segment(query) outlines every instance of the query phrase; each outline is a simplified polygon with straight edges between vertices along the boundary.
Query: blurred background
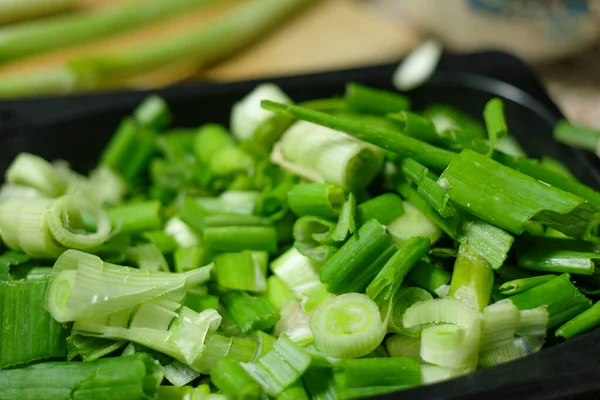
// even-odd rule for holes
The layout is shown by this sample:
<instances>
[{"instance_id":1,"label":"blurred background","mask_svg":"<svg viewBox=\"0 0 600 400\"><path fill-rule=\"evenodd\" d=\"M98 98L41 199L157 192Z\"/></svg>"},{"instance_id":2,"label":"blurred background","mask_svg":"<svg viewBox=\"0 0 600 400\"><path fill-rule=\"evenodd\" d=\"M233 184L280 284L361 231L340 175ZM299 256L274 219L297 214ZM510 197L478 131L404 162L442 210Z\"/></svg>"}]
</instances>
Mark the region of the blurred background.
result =
<instances>
[{"instance_id":1,"label":"blurred background","mask_svg":"<svg viewBox=\"0 0 600 400\"><path fill-rule=\"evenodd\" d=\"M600 0L0 0L0 97L9 98L73 93L124 88L147 89L188 81L226 81L285 75L397 62L425 39L433 38L441 42L447 51L466 52L490 49L509 51L533 66L558 104L573 121L600 128Z\"/></svg>"}]
</instances>

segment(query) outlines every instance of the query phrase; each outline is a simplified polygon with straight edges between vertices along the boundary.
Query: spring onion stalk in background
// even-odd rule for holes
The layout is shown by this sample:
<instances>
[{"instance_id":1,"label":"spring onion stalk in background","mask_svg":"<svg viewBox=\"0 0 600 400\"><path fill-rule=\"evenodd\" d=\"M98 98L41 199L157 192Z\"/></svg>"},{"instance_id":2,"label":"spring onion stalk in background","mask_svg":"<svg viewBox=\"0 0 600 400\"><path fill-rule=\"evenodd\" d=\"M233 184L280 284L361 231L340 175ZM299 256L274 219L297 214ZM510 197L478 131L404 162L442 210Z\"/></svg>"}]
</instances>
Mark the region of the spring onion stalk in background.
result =
<instances>
[{"instance_id":1,"label":"spring onion stalk in background","mask_svg":"<svg viewBox=\"0 0 600 400\"><path fill-rule=\"evenodd\" d=\"M76 5L76 0L34 0L25 2L18 0L4 0L0 5L0 25L5 24L19 22L46 16L72 10Z\"/></svg>"},{"instance_id":2,"label":"spring onion stalk in background","mask_svg":"<svg viewBox=\"0 0 600 400\"><path fill-rule=\"evenodd\" d=\"M111 53L89 56L71 60L67 64L15 75L9 80L3 81L0 87L0 97L19 97L46 94L70 93L95 89L128 79L166 66L176 62L193 61L200 65L207 65L236 51L251 43L282 20L314 0L294 0L283 2L275 0L261 0L240 5L235 9L224 14L207 24L190 31L168 37L162 40L133 48L125 48Z\"/></svg>"},{"instance_id":3,"label":"spring onion stalk in background","mask_svg":"<svg viewBox=\"0 0 600 400\"><path fill-rule=\"evenodd\" d=\"M0 60L5 61L14 59L117 34L124 31L133 29L201 7L214 4L215 0L178 0L170 2L151 0L141 0L132 4L104 7L93 11L77 12L71 14L49 18L24 25L11 26L0 29L0 36L4 45L0 53ZM32 12L47 13L61 11L67 7L73 7L75 1L69 0L52 1L44 0L28 1L26 5L21 2L11 1L15 5L2 3L0 23L13 19L23 19L30 16Z\"/></svg>"}]
</instances>

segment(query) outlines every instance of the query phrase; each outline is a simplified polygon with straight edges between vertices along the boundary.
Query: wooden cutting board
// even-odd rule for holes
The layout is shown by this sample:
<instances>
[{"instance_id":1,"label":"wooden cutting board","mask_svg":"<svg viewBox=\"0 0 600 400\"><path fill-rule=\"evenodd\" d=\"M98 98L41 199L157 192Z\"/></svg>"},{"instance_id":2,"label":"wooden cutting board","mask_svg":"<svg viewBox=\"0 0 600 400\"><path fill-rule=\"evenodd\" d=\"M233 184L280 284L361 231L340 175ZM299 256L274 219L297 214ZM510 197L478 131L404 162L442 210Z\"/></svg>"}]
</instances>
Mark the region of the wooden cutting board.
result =
<instances>
[{"instance_id":1,"label":"wooden cutting board","mask_svg":"<svg viewBox=\"0 0 600 400\"><path fill-rule=\"evenodd\" d=\"M419 42L419 36L408 28L372 12L364 5L355 0L321 0L273 31L258 43L210 68L199 70L197 65L179 64L136 79L127 83L128 86L143 87L156 87L188 79L233 80L276 75L282 75L366 65L398 60ZM183 31L191 25L196 26L226 11L228 6L217 6L195 12L156 24L151 27L95 42L59 50L46 54L0 66L0 79L9 79L11 73L60 64L80 55L120 48L150 41L174 33ZM80 0L82 8L104 7L114 4L116 0Z\"/></svg>"}]
</instances>

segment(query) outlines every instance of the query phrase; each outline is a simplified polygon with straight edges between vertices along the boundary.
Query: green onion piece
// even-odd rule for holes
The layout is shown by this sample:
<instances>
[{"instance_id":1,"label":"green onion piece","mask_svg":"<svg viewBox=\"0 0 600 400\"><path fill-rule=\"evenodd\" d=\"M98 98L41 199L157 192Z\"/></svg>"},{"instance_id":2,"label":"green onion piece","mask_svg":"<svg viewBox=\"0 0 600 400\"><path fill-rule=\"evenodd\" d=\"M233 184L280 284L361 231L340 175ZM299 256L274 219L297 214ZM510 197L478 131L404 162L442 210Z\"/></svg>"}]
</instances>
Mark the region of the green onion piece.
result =
<instances>
[{"instance_id":1,"label":"green onion piece","mask_svg":"<svg viewBox=\"0 0 600 400\"><path fill-rule=\"evenodd\" d=\"M514 241L514 237L505 231L493 225L467 214L462 214L458 240L460 242L468 245L474 253L486 261L492 268L496 270L502 266L506 259Z\"/></svg>"},{"instance_id":2,"label":"green onion piece","mask_svg":"<svg viewBox=\"0 0 600 400\"><path fill-rule=\"evenodd\" d=\"M434 142L444 148L453 151L459 152L465 149L470 149L482 154L487 154L490 148L485 140L477 133L471 130L467 130L455 128L450 128L442 131L437 131L438 136ZM508 137L505 137L496 144L496 149L500 149L500 144L504 144L504 147L508 147L505 143L507 139L513 139Z\"/></svg>"},{"instance_id":3,"label":"green onion piece","mask_svg":"<svg viewBox=\"0 0 600 400\"><path fill-rule=\"evenodd\" d=\"M390 301L397 292L402 282L413 266L421 259L426 256L430 246L429 239L422 237L416 236L411 238L398 250L393 254L366 289L366 294L380 306Z\"/></svg>"},{"instance_id":4,"label":"green onion piece","mask_svg":"<svg viewBox=\"0 0 600 400\"><path fill-rule=\"evenodd\" d=\"M271 270L286 286L290 288L297 297L302 300L307 311L310 311L329 295L326 286L321 282L317 273L318 266L311 260L307 257L301 254L297 249L293 247L274 260L270 265Z\"/></svg>"},{"instance_id":5,"label":"green onion piece","mask_svg":"<svg viewBox=\"0 0 600 400\"><path fill-rule=\"evenodd\" d=\"M297 299L293 291L276 275L273 275L266 279L266 297L277 310L281 310L284 305L289 302Z\"/></svg>"},{"instance_id":6,"label":"green onion piece","mask_svg":"<svg viewBox=\"0 0 600 400\"><path fill-rule=\"evenodd\" d=\"M7 251L0 255L0 281L8 280L12 280L10 273L11 266L17 266L24 263L28 262L30 258L25 254L13 251Z\"/></svg>"},{"instance_id":7,"label":"green onion piece","mask_svg":"<svg viewBox=\"0 0 600 400\"><path fill-rule=\"evenodd\" d=\"M63 194L66 189L65 183L61 177L50 163L39 156L27 153L20 153L13 161L5 172L5 178L8 183L16 184L31 187L50 197L57 197Z\"/></svg>"},{"instance_id":8,"label":"green onion piece","mask_svg":"<svg viewBox=\"0 0 600 400\"><path fill-rule=\"evenodd\" d=\"M67 356L66 335L66 329L60 324L56 322L44 308L45 295L48 284L48 279L37 279L37 280L0 281L0 325L2 329L0 333L0 368L5 368L44 359L62 357ZM0 388L0 398L3 392Z\"/></svg>"},{"instance_id":9,"label":"green onion piece","mask_svg":"<svg viewBox=\"0 0 600 400\"><path fill-rule=\"evenodd\" d=\"M160 97L156 95L151 95L143 100L141 104L139 104L133 112L133 116L135 120L139 125L150 129L161 130L167 127L171 122L173 117L166 102Z\"/></svg>"},{"instance_id":10,"label":"green onion piece","mask_svg":"<svg viewBox=\"0 0 600 400\"><path fill-rule=\"evenodd\" d=\"M445 298L416 303L405 312L403 320L405 328L417 329L429 324L443 324L426 327L422 332L421 357L427 362L443 366L455 368L466 368L473 369L476 362L481 333L481 320L478 312L461 301L451 298Z\"/></svg>"},{"instance_id":11,"label":"green onion piece","mask_svg":"<svg viewBox=\"0 0 600 400\"><path fill-rule=\"evenodd\" d=\"M575 312L580 313L591 307L591 301L581 294L574 285L570 282L568 274L562 274L547 282L534 287L526 291L508 298L511 301L521 310L527 310L547 305L549 315L548 328L555 328L578 314L573 315Z\"/></svg>"},{"instance_id":12,"label":"green onion piece","mask_svg":"<svg viewBox=\"0 0 600 400\"><path fill-rule=\"evenodd\" d=\"M277 237L275 228L266 226L229 226L227 227L209 227L204 230L204 242L206 247L213 251L227 251L231 252L247 250L264 251L271 253L277 251Z\"/></svg>"},{"instance_id":13,"label":"green onion piece","mask_svg":"<svg viewBox=\"0 0 600 400\"><path fill-rule=\"evenodd\" d=\"M288 204L292 212L299 217L306 215L327 218L333 218L337 217L344 202L344 192L342 188L336 185L331 184L309 183L301 183L296 185L288 192L287 197Z\"/></svg>"},{"instance_id":14,"label":"green onion piece","mask_svg":"<svg viewBox=\"0 0 600 400\"><path fill-rule=\"evenodd\" d=\"M328 290L333 293L363 292L369 284L396 250L390 237L380 223L373 219L364 224L333 256L329 258L320 270L319 275L322 282L328 285Z\"/></svg>"},{"instance_id":15,"label":"green onion piece","mask_svg":"<svg viewBox=\"0 0 600 400\"><path fill-rule=\"evenodd\" d=\"M259 399L262 391L260 385L255 381L251 377L238 362L227 358L222 358L210 372L211 381L220 391L232 399L246 399L248 400Z\"/></svg>"},{"instance_id":16,"label":"green onion piece","mask_svg":"<svg viewBox=\"0 0 600 400\"><path fill-rule=\"evenodd\" d=\"M572 193L583 198L593 205L600 206L600 194L592 188L572 179L565 179L564 173L558 173L544 166L539 160L520 157L512 157L498 152L494 154L494 159L509 167L555 187Z\"/></svg>"},{"instance_id":17,"label":"green onion piece","mask_svg":"<svg viewBox=\"0 0 600 400\"><path fill-rule=\"evenodd\" d=\"M253 361L256 361L260 357L264 355L272 349L277 339L273 336L269 334L262 331L254 331L250 336L251 339L255 340L257 344L257 349Z\"/></svg>"},{"instance_id":18,"label":"green onion piece","mask_svg":"<svg viewBox=\"0 0 600 400\"><path fill-rule=\"evenodd\" d=\"M439 295L439 291L450 282L451 274L444 270L438 267L423 261L420 261L412 268L407 277L407 281L415 285L425 289L430 293Z\"/></svg>"},{"instance_id":19,"label":"green onion piece","mask_svg":"<svg viewBox=\"0 0 600 400\"><path fill-rule=\"evenodd\" d=\"M498 346L490 350L481 353L479 359L479 367L485 368L514 360L535 352L540 350L544 341L543 337L527 336L515 338L509 342Z\"/></svg>"},{"instance_id":20,"label":"green onion piece","mask_svg":"<svg viewBox=\"0 0 600 400\"><path fill-rule=\"evenodd\" d=\"M569 273L585 275L593 275L596 261L600 258L600 246L590 242L586 242L578 240L557 238L542 238L538 239L532 239L524 244L518 253L518 257L517 266L528 270L558 273Z\"/></svg>"},{"instance_id":21,"label":"green onion piece","mask_svg":"<svg viewBox=\"0 0 600 400\"><path fill-rule=\"evenodd\" d=\"M433 298L431 294L422 288L408 286L410 287L400 287L394 295L392 306L392 309L388 323L388 331L410 336L416 336L420 332L405 328L403 324L403 317L406 310L412 306L412 305L422 301L432 300Z\"/></svg>"},{"instance_id":22,"label":"green onion piece","mask_svg":"<svg viewBox=\"0 0 600 400\"><path fill-rule=\"evenodd\" d=\"M237 291L225 294L221 299L227 310L237 325L244 334L253 330L266 330L272 327L276 324L280 317L276 310L266 298L250 296L247 292Z\"/></svg>"},{"instance_id":23,"label":"green onion piece","mask_svg":"<svg viewBox=\"0 0 600 400\"><path fill-rule=\"evenodd\" d=\"M303 121L311 122L322 126L344 132L356 138L375 145L403 156L409 156L429 167L441 169L446 168L455 156L455 153L435 147L408 136L403 135L396 131L342 117L336 116L299 106L282 104L264 100L261 105L265 109Z\"/></svg>"},{"instance_id":24,"label":"green onion piece","mask_svg":"<svg viewBox=\"0 0 600 400\"><path fill-rule=\"evenodd\" d=\"M82 399L103 398L153 398L163 377L162 370L159 363L146 354L140 354L132 356L107 358L84 363L80 362L49 362L36 364L23 368L0 371L0 397L8 399L15 398L25 398L33 400L39 400L52 398L59 399L78 398Z\"/></svg>"},{"instance_id":25,"label":"green onion piece","mask_svg":"<svg viewBox=\"0 0 600 400\"><path fill-rule=\"evenodd\" d=\"M600 131L582 126L575 126L570 124L567 120L564 119L559 121L554 128L554 139L561 143L591 151L595 151L597 148L597 144L600 137Z\"/></svg>"},{"instance_id":26,"label":"green onion piece","mask_svg":"<svg viewBox=\"0 0 600 400\"><path fill-rule=\"evenodd\" d=\"M162 224L160 216L161 203L157 201L146 201L144 202L130 203L110 208L107 211L112 227L122 233L136 233L160 228Z\"/></svg>"},{"instance_id":27,"label":"green onion piece","mask_svg":"<svg viewBox=\"0 0 600 400\"><path fill-rule=\"evenodd\" d=\"M357 218L357 226L360 227L369 220L375 218L381 225L387 225L404 214L404 209L402 200L396 195L392 193L386 193L370 199L358 205L356 210Z\"/></svg>"},{"instance_id":28,"label":"green onion piece","mask_svg":"<svg viewBox=\"0 0 600 400\"><path fill-rule=\"evenodd\" d=\"M7 183L6 182L0 186L0 200L11 199L16 198L20 199L37 198L43 198L48 197L42 193L38 190L32 187L17 184Z\"/></svg>"},{"instance_id":29,"label":"green onion piece","mask_svg":"<svg viewBox=\"0 0 600 400\"><path fill-rule=\"evenodd\" d=\"M328 260L337 250L338 243L333 237L336 226L334 222L321 218L310 216L303 216L296 220L293 226L294 245L300 253L308 257L312 260L318 263L322 263Z\"/></svg>"},{"instance_id":30,"label":"green onion piece","mask_svg":"<svg viewBox=\"0 0 600 400\"><path fill-rule=\"evenodd\" d=\"M358 399L390 393L420 385L421 381L421 365L413 359L404 357L390 357L388 358L368 358L349 360L345 360L336 366L335 377L338 397L342 399Z\"/></svg>"},{"instance_id":31,"label":"green onion piece","mask_svg":"<svg viewBox=\"0 0 600 400\"><path fill-rule=\"evenodd\" d=\"M426 364L421 364L421 380L423 385L431 384L443 381L457 377L464 374L466 372L461 369L457 369L439 366L425 363Z\"/></svg>"},{"instance_id":32,"label":"green onion piece","mask_svg":"<svg viewBox=\"0 0 600 400\"><path fill-rule=\"evenodd\" d=\"M238 102L234 104L231 110L231 118L230 125L233 134L239 141L253 139L255 133L260 126L273 115L269 112L262 109L260 105L261 101L266 99L276 101L283 103L292 103L292 100L275 84L268 83L256 86L254 89Z\"/></svg>"},{"instance_id":33,"label":"green onion piece","mask_svg":"<svg viewBox=\"0 0 600 400\"><path fill-rule=\"evenodd\" d=\"M482 332L480 344L480 352L485 352L499 345L512 340L520 323L520 312L514 304L508 300L502 300L498 302L485 307L482 314Z\"/></svg>"},{"instance_id":34,"label":"green onion piece","mask_svg":"<svg viewBox=\"0 0 600 400\"><path fill-rule=\"evenodd\" d=\"M219 360L226 358L234 360L238 362L250 362L254 357L257 350L257 346L254 340L238 337L228 337L213 333L206 336L205 348L200 355L194 362L193 367L204 374L209 374Z\"/></svg>"},{"instance_id":35,"label":"green onion piece","mask_svg":"<svg viewBox=\"0 0 600 400\"><path fill-rule=\"evenodd\" d=\"M516 157L527 157L527 155L519 143L513 136L507 135L496 142L494 149L502 152L508 155Z\"/></svg>"},{"instance_id":36,"label":"green onion piece","mask_svg":"<svg viewBox=\"0 0 600 400\"><path fill-rule=\"evenodd\" d=\"M349 235L356 233L356 199L353 193L349 193L347 201L343 203L337 223L331 235L331 239L336 243L343 243Z\"/></svg>"},{"instance_id":37,"label":"green onion piece","mask_svg":"<svg viewBox=\"0 0 600 400\"><path fill-rule=\"evenodd\" d=\"M260 195L258 192L252 191L228 190L223 192L217 197L196 198L195 201L207 212L211 214L233 214L252 215L256 203Z\"/></svg>"},{"instance_id":38,"label":"green onion piece","mask_svg":"<svg viewBox=\"0 0 600 400\"><path fill-rule=\"evenodd\" d=\"M451 106L443 104L432 104L425 109L422 113L423 116L433 122L438 132L442 132L451 129L469 132L473 137L480 138L484 138L486 134L482 125L479 121Z\"/></svg>"},{"instance_id":39,"label":"green onion piece","mask_svg":"<svg viewBox=\"0 0 600 400\"><path fill-rule=\"evenodd\" d=\"M143 244L131 247L127 251L127 259L140 269L143 270L154 272L158 271L169 272L169 266L165 258L158 248L153 244L149 243L147 244Z\"/></svg>"},{"instance_id":40,"label":"green onion piece","mask_svg":"<svg viewBox=\"0 0 600 400\"><path fill-rule=\"evenodd\" d=\"M316 182L329 182L340 186L348 190L359 190L365 188L373 179L382 167L384 159L384 151L370 144L363 142L338 131L310 123L300 121L291 126L283 135L280 141L276 144L271 160L290 172Z\"/></svg>"},{"instance_id":41,"label":"green onion piece","mask_svg":"<svg viewBox=\"0 0 600 400\"><path fill-rule=\"evenodd\" d=\"M520 315L519 322L515 333L520 336L545 336L547 332L547 328L549 319L549 314L546 306L541 306L536 308L527 310L519 310Z\"/></svg>"},{"instance_id":42,"label":"green onion piece","mask_svg":"<svg viewBox=\"0 0 600 400\"><path fill-rule=\"evenodd\" d=\"M489 158L469 150L463 150L452 162L448 168L441 174L440 181L445 180L450 194L450 198L454 203L463 207L474 215L494 225L516 234L520 234L524 229L526 222L543 211L551 211L557 214L567 214L572 211L583 202L581 198L553 187L541 183L536 180L504 166Z\"/></svg>"},{"instance_id":43,"label":"green onion piece","mask_svg":"<svg viewBox=\"0 0 600 400\"><path fill-rule=\"evenodd\" d=\"M5 0L0 6L0 25L5 24L9 24L53 15L72 10L76 7L76 2L73 0L58 0L50 2L43 0L35 0L26 2L22 2L18 0Z\"/></svg>"},{"instance_id":44,"label":"green onion piece","mask_svg":"<svg viewBox=\"0 0 600 400\"><path fill-rule=\"evenodd\" d=\"M522 278L508 281L500 285L499 289L503 295L509 296L510 295L515 295L523 292L547 282L555 278L555 275L542 275L526 278Z\"/></svg>"},{"instance_id":45,"label":"green onion piece","mask_svg":"<svg viewBox=\"0 0 600 400\"><path fill-rule=\"evenodd\" d=\"M300 346L305 347L313 343L314 338L309 326L309 316L305 311L301 303L293 301L285 304L280 311L281 317L274 329L274 335L277 336L284 334L291 340Z\"/></svg>"},{"instance_id":46,"label":"green onion piece","mask_svg":"<svg viewBox=\"0 0 600 400\"><path fill-rule=\"evenodd\" d=\"M415 236L422 236L428 238L433 245L442 236L442 232L438 226L428 218L429 217L408 201L403 202L404 214L397 218L387 225L387 231L397 245L402 246L411 238Z\"/></svg>"},{"instance_id":47,"label":"green onion piece","mask_svg":"<svg viewBox=\"0 0 600 400\"><path fill-rule=\"evenodd\" d=\"M423 362L420 355L421 343L421 337L406 336L401 334L396 334L388 337L385 342L386 349L391 357L407 357L412 358L421 363Z\"/></svg>"},{"instance_id":48,"label":"green onion piece","mask_svg":"<svg viewBox=\"0 0 600 400\"><path fill-rule=\"evenodd\" d=\"M301 380L299 379L286 389L277 396L277 400L309 400L309 398L305 388Z\"/></svg>"},{"instance_id":49,"label":"green onion piece","mask_svg":"<svg viewBox=\"0 0 600 400\"><path fill-rule=\"evenodd\" d=\"M284 335L282 335L275 343L272 350L258 359L256 363L245 363L241 364L242 368L261 386L265 393L271 396L278 396L287 388L293 384L302 376L309 366L311 361L310 357L305 351Z\"/></svg>"},{"instance_id":50,"label":"green onion piece","mask_svg":"<svg viewBox=\"0 0 600 400\"><path fill-rule=\"evenodd\" d=\"M175 251L173 255L174 261L175 271L180 273L197 269L206 264L207 258L208 258L206 252L204 248L200 246L194 246L190 247L178 247Z\"/></svg>"},{"instance_id":51,"label":"green onion piece","mask_svg":"<svg viewBox=\"0 0 600 400\"><path fill-rule=\"evenodd\" d=\"M53 275L48 290L46 301L46 307L57 321L64 322L85 318L91 315L105 315L125 309L169 293L181 290L186 286L190 286L204 282L209 279L211 266L179 274L144 271L102 262L100 257L74 250L67 250L59 257L54 266Z\"/></svg>"},{"instance_id":52,"label":"green onion piece","mask_svg":"<svg viewBox=\"0 0 600 400\"><path fill-rule=\"evenodd\" d=\"M3 242L10 248L14 250L20 250L30 256L40 258L51 258L58 257L65 249L57 243L50 233L47 222L46 213L53 203L53 199L35 198L25 200L17 199L10 199L2 201L0 205L0 228Z\"/></svg>"},{"instance_id":53,"label":"green onion piece","mask_svg":"<svg viewBox=\"0 0 600 400\"><path fill-rule=\"evenodd\" d=\"M199 373L188 366L184 364L177 360L172 360L174 361L163 366L163 372L167 381L168 381L176 387L181 387L189 383L200 376L200 373Z\"/></svg>"},{"instance_id":54,"label":"green onion piece","mask_svg":"<svg viewBox=\"0 0 600 400\"><path fill-rule=\"evenodd\" d=\"M313 362L302 377L306 391L310 394L310 398L314 400L337 400L335 383L332 369L328 367L323 367L315 366Z\"/></svg>"},{"instance_id":55,"label":"green onion piece","mask_svg":"<svg viewBox=\"0 0 600 400\"><path fill-rule=\"evenodd\" d=\"M228 131L222 125L214 124L204 124L198 131L194 139L194 152L197 158L204 164L208 164L213 155L215 154L218 149L228 146L234 143L232 138Z\"/></svg>"},{"instance_id":56,"label":"green onion piece","mask_svg":"<svg viewBox=\"0 0 600 400\"><path fill-rule=\"evenodd\" d=\"M600 324L600 303L595 303L592 307L560 326L556 331L555 335L567 339L573 338L591 330Z\"/></svg>"},{"instance_id":57,"label":"green onion piece","mask_svg":"<svg viewBox=\"0 0 600 400\"><path fill-rule=\"evenodd\" d=\"M265 276L268 262L268 256L267 252L247 251L236 253L223 253L214 257L214 273L216 274L218 284L229 289L261 292L266 290L266 280Z\"/></svg>"},{"instance_id":58,"label":"green onion piece","mask_svg":"<svg viewBox=\"0 0 600 400\"><path fill-rule=\"evenodd\" d=\"M278 115L271 115L270 117L258 125L252 134L250 139L242 143L242 146L247 145L252 145L257 147L264 151L264 149L271 149L276 142L280 139L283 134L291 125L294 121L286 116Z\"/></svg>"},{"instance_id":59,"label":"green onion piece","mask_svg":"<svg viewBox=\"0 0 600 400\"><path fill-rule=\"evenodd\" d=\"M310 327L314 336L315 346L327 356L342 358L348 358L364 356L372 351L382 342L387 326L387 321L382 321L378 306L365 295L357 293L347 293L327 300L320 304L313 312L310 318Z\"/></svg>"},{"instance_id":60,"label":"green onion piece","mask_svg":"<svg viewBox=\"0 0 600 400\"><path fill-rule=\"evenodd\" d=\"M161 230L150 230L142 233L142 237L149 242L155 245L162 254L170 254L174 252L177 248L177 242L172 236Z\"/></svg>"},{"instance_id":61,"label":"green onion piece","mask_svg":"<svg viewBox=\"0 0 600 400\"><path fill-rule=\"evenodd\" d=\"M231 144L220 148L212 155L208 164L209 169L215 176L229 176L236 173L246 173L253 167L254 163L251 155L239 147L233 144Z\"/></svg>"},{"instance_id":62,"label":"green onion piece","mask_svg":"<svg viewBox=\"0 0 600 400\"><path fill-rule=\"evenodd\" d=\"M387 117L397 123L400 132L404 135L409 136L422 141L433 144L436 144L440 141L434 125L431 121L416 114L406 111L401 111L399 112L394 112L387 115Z\"/></svg>"},{"instance_id":63,"label":"green onion piece","mask_svg":"<svg viewBox=\"0 0 600 400\"><path fill-rule=\"evenodd\" d=\"M504 105L501 99L495 98L488 101L483 112L485 123L489 138L490 148L488 156L492 153L498 141L507 135L508 131L505 120L504 113Z\"/></svg>"},{"instance_id":64,"label":"green onion piece","mask_svg":"<svg viewBox=\"0 0 600 400\"><path fill-rule=\"evenodd\" d=\"M89 183L94 189L94 194L101 197L103 203L113 205L121 202L127 191L126 183L124 181L118 174L105 165L100 165L89 174Z\"/></svg>"},{"instance_id":65,"label":"green onion piece","mask_svg":"<svg viewBox=\"0 0 600 400\"><path fill-rule=\"evenodd\" d=\"M346 87L344 99L347 105L352 109L359 112L370 113L382 115L389 113L396 112L410 108L411 102L407 97L393 92L377 89L355 83L348 83Z\"/></svg>"},{"instance_id":66,"label":"green onion piece","mask_svg":"<svg viewBox=\"0 0 600 400\"><path fill-rule=\"evenodd\" d=\"M488 263L472 251L469 246L464 243L460 245L453 271L449 294L459 299L475 309L481 311L489 304L494 280L493 270Z\"/></svg>"},{"instance_id":67,"label":"green onion piece","mask_svg":"<svg viewBox=\"0 0 600 400\"><path fill-rule=\"evenodd\" d=\"M67 339L67 345L69 350L67 359L70 361L77 356L81 356L82 360L87 362L96 360L110 354L124 346L126 342L87 336L76 334L71 334Z\"/></svg>"},{"instance_id":68,"label":"green onion piece","mask_svg":"<svg viewBox=\"0 0 600 400\"><path fill-rule=\"evenodd\" d=\"M412 182L418 186L417 192L444 218L452 217L456 215L456 211L452 205L448 204L449 198L447 188L442 186L442 183L438 184L429 175L428 169L424 166L411 158L403 158L401 166L401 170Z\"/></svg>"}]
</instances>

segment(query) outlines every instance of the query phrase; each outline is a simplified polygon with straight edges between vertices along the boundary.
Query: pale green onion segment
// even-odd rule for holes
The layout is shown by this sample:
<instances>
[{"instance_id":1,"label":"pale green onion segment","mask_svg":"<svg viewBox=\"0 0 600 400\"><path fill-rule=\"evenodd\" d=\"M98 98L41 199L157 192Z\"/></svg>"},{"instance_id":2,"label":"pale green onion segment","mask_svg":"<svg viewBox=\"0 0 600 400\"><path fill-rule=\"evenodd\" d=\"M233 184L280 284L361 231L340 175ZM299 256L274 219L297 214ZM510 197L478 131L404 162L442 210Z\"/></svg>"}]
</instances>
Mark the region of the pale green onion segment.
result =
<instances>
[{"instance_id":1,"label":"pale green onion segment","mask_svg":"<svg viewBox=\"0 0 600 400\"><path fill-rule=\"evenodd\" d=\"M209 279L211 266L200 268L184 273L152 272L106 263L96 256L75 250L68 250L61 255L55 263L47 297L46 307L57 321L65 322L83 319L92 315L106 315L126 309L171 292L180 291L187 286L204 282Z\"/></svg>"},{"instance_id":2,"label":"pale green onion segment","mask_svg":"<svg viewBox=\"0 0 600 400\"><path fill-rule=\"evenodd\" d=\"M371 352L381 343L386 332L387 320L382 320L380 312L376 304L364 294L354 293L346 293L325 301L312 313L310 320L310 326L313 334L316 347L325 354L332 357L345 358L351 358L363 356Z\"/></svg>"},{"instance_id":3,"label":"pale green onion segment","mask_svg":"<svg viewBox=\"0 0 600 400\"><path fill-rule=\"evenodd\" d=\"M254 133L259 126L268 119L271 118L273 114L263 109L260 104L262 100L270 100L288 104L293 102L276 84L267 83L259 85L251 92L238 102L232 107L230 124L232 132L239 140L251 139Z\"/></svg>"},{"instance_id":4,"label":"pale green onion segment","mask_svg":"<svg viewBox=\"0 0 600 400\"><path fill-rule=\"evenodd\" d=\"M36 189L50 197L57 197L64 193L66 189L66 185L61 177L50 163L39 156L27 153L20 153L6 171L5 178L7 182L32 187Z\"/></svg>"},{"instance_id":5,"label":"pale green onion segment","mask_svg":"<svg viewBox=\"0 0 600 400\"><path fill-rule=\"evenodd\" d=\"M280 165L281 167L312 181L333 183L350 190L361 189L368 185L383 166L384 154L382 149L354 138L344 133L311 123L300 121L292 125L284 134L274 150L272 161Z\"/></svg>"},{"instance_id":6,"label":"pale green onion segment","mask_svg":"<svg viewBox=\"0 0 600 400\"><path fill-rule=\"evenodd\" d=\"M422 329L421 346L421 356L424 361L437 365L454 368L461 368L472 370L477 366L477 358L481 334L481 320L480 313L458 300L451 298L444 298L421 302L412 306L405 312L403 320L405 328Z\"/></svg>"},{"instance_id":7,"label":"pale green onion segment","mask_svg":"<svg viewBox=\"0 0 600 400\"><path fill-rule=\"evenodd\" d=\"M427 237L430 241L432 245L438 241L442 235L441 229L419 210L409 202L405 201L403 203L405 213L387 225L387 231L399 247L412 237L417 236Z\"/></svg>"},{"instance_id":8,"label":"pale green onion segment","mask_svg":"<svg viewBox=\"0 0 600 400\"><path fill-rule=\"evenodd\" d=\"M294 301L290 301L285 304L280 311L281 318L274 327L274 335L278 337L285 334L289 339L302 346L310 345L315 340L309 325L309 317L301 303Z\"/></svg>"}]
</instances>

